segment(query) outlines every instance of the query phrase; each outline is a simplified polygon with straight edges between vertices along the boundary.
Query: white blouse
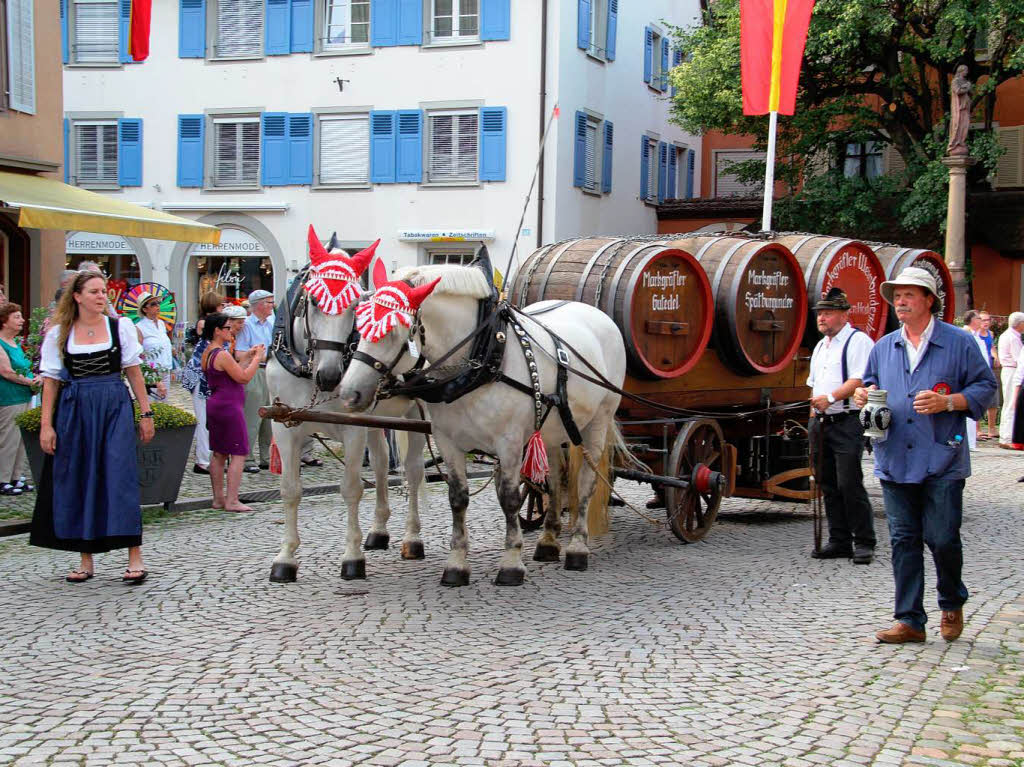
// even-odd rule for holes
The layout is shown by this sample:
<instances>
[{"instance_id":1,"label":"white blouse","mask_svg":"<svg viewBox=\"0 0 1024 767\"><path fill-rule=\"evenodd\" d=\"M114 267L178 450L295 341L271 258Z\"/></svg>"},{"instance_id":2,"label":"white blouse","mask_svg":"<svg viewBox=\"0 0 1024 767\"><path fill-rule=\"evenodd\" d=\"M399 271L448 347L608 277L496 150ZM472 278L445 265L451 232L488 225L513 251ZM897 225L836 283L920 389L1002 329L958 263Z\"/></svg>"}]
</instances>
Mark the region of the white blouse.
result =
<instances>
[{"instance_id":1,"label":"white blouse","mask_svg":"<svg viewBox=\"0 0 1024 767\"><path fill-rule=\"evenodd\" d=\"M60 325L55 325L48 330L41 347L40 372L43 377L58 379L64 366L58 348ZM122 317L117 320L121 352L121 368L139 365L142 350L134 323L128 317ZM81 354L105 350L112 346L109 337L100 343L86 344L78 343L73 329L67 341L67 352L74 354ZM105 327L103 333L107 335Z\"/></svg>"},{"instance_id":2,"label":"white blouse","mask_svg":"<svg viewBox=\"0 0 1024 767\"><path fill-rule=\"evenodd\" d=\"M136 326L142 337L142 345L150 360L166 370L170 370L172 366L172 347L164 322L158 319L154 321L147 318L141 318Z\"/></svg>"}]
</instances>

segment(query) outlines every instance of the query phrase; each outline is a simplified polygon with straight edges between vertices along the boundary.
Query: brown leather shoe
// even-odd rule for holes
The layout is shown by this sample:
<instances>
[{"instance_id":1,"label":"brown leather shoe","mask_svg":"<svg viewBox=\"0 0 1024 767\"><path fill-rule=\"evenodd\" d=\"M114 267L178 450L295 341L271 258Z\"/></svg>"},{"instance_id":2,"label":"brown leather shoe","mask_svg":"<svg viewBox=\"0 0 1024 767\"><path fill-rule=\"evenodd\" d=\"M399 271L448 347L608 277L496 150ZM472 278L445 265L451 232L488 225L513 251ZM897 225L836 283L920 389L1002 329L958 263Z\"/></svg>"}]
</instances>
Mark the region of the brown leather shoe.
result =
<instances>
[{"instance_id":1,"label":"brown leather shoe","mask_svg":"<svg viewBox=\"0 0 1024 767\"><path fill-rule=\"evenodd\" d=\"M963 613L962 608L954 610L943 610L941 619L940 632L943 639L947 641L953 641L960 637L962 633L964 624L963 617Z\"/></svg>"},{"instance_id":2,"label":"brown leather shoe","mask_svg":"<svg viewBox=\"0 0 1024 767\"><path fill-rule=\"evenodd\" d=\"M917 630L905 623L897 621L888 629L877 632L876 637L880 643L898 644L910 642L924 642L926 637L925 632Z\"/></svg>"}]
</instances>

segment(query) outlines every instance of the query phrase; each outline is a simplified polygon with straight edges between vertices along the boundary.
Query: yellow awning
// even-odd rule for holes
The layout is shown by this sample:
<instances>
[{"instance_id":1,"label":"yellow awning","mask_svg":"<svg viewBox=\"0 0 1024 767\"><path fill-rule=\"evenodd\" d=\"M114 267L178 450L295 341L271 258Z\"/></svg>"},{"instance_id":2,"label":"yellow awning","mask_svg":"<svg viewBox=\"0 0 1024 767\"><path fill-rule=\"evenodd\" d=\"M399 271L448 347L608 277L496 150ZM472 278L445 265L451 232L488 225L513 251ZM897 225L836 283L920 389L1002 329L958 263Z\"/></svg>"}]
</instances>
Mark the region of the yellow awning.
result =
<instances>
[{"instance_id":1,"label":"yellow awning","mask_svg":"<svg viewBox=\"0 0 1024 767\"><path fill-rule=\"evenodd\" d=\"M72 230L175 241L218 244L220 239L220 230L215 227L140 206L68 185L56 180L33 175L0 172L0 205L20 209L19 225L24 228Z\"/></svg>"}]
</instances>

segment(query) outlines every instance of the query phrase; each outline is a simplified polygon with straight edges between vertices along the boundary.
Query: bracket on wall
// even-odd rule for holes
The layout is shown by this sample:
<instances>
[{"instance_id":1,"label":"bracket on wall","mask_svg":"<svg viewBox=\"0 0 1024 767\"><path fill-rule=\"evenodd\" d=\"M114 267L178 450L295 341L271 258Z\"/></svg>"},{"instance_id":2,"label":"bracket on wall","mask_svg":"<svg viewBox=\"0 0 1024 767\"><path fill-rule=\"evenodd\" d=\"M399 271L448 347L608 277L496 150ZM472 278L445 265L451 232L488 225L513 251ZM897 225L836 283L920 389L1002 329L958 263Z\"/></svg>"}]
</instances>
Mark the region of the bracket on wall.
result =
<instances>
[{"instance_id":1,"label":"bracket on wall","mask_svg":"<svg viewBox=\"0 0 1024 767\"><path fill-rule=\"evenodd\" d=\"M339 92L344 92L344 84L352 81L338 77L334 80L337 84L339 88Z\"/></svg>"}]
</instances>

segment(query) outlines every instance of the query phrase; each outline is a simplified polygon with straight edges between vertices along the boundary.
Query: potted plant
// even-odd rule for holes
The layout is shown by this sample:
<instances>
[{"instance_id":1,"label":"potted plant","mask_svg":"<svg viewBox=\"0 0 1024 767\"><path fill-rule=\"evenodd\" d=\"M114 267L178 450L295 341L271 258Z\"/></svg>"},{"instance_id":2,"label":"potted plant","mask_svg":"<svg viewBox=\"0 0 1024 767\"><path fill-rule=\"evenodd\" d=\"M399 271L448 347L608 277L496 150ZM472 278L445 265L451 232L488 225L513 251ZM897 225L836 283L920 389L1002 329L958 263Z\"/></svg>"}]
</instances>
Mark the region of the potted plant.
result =
<instances>
[{"instance_id":1,"label":"potted plant","mask_svg":"<svg viewBox=\"0 0 1024 767\"><path fill-rule=\"evenodd\" d=\"M179 408L164 403L152 402L151 406L154 414L155 437L147 444L137 444L137 460L140 491L140 504L145 505L163 504L167 506L176 501L189 455L196 421L193 415ZM36 407L17 416L16 421L21 431L32 473L38 483L41 477L43 461L43 453L39 443L39 434L41 423L41 408ZM139 411L136 405L134 412L136 424L138 423Z\"/></svg>"}]
</instances>

